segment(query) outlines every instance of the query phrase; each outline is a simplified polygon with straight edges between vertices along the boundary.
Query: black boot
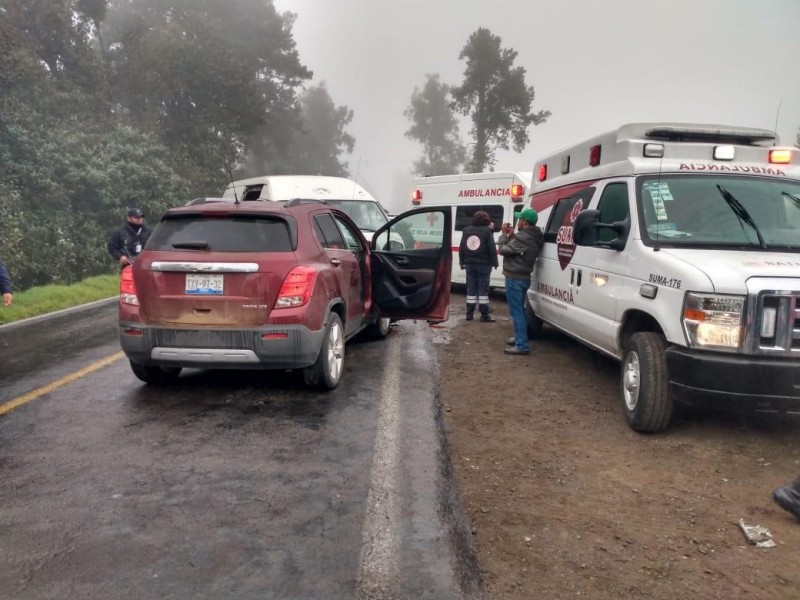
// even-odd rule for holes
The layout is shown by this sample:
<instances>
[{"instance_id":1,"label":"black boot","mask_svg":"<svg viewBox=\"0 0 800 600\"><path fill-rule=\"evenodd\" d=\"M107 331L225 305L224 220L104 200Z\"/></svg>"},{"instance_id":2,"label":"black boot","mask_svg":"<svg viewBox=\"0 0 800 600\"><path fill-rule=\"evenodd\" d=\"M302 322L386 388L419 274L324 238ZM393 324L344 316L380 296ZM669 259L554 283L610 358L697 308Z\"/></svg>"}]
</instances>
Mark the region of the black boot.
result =
<instances>
[{"instance_id":1,"label":"black boot","mask_svg":"<svg viewBox=\"0 0 800 600\"><path fill-rule=\"evenodd\" d=\"M800 521L800 477L794 483L777 489L773 493L773 500L782 508L793 515Z\"/></svg>"},{"instance_id":2,"label":"black boot","mask_svg":"<svg viewBox=\"0 0 800 600\"><path fill-rule=\"evenodd\" d=\"M476 305L473 303L467 303L466 306L466 314L465 318L468 322L469 321L473 320L474 317L473 317Z\"/></svg>"},{"instance_id":3,"label":"black boot","mask_svg":"<svg viewBox=\"0 0 800 600\"><path fill-rule=\"evenodd\" d=\"M494 318L490 316L489 309L489 304L480 304L479 307L481 315L480 320L482 322L495 322Z\"/></svg>"}]
</instances>

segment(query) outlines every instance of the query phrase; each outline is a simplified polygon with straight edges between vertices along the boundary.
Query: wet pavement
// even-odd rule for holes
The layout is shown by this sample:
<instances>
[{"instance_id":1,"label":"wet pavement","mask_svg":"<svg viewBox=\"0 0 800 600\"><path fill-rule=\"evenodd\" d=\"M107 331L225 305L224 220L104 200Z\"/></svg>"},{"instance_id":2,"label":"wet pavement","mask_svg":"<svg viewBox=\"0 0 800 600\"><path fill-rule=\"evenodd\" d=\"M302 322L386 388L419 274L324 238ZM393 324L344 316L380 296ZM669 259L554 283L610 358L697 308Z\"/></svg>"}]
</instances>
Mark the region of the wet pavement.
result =
<instances>
[{"instance_id":1,"label":"wet pavement","mask_svg":"<svg viewBox=\"0 0 800 600\"><path fill-rule=\"evenodd\" d=\"M457 598L480 596L471 542L454 490L440 422L432 330L423 323L406 322L395 326L386 341L348 343L345 376L338 390L328 393L308 392L296 374L280 372L187 372L175 386L159 389L140 384L123 359L54 390L0 418L0 587L7 598ZM0 403L117 351L114 305L88 314L85 321L77 316L8 330L0 329L3 363L0 373Z\"/></svg>"}]
</instances>

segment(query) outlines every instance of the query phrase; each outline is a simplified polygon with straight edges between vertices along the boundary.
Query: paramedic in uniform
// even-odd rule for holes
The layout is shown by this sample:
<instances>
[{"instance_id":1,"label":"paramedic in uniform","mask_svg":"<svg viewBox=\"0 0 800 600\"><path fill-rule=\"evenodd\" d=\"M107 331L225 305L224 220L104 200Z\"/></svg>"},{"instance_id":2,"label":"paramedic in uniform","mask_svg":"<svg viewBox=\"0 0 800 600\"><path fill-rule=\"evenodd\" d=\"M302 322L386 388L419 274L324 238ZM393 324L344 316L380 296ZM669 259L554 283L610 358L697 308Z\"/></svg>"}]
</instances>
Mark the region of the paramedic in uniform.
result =
<instances>
[{"instance_id":1,"label":"paramedic in uniform","mask_svg":"<svg viewBox=\"0 0 800 600\"><path fill-rule=\"evenodd\" d=\"M505 349L505 354L518 355L529 355L529 347L525 309L526 293L530 285L531 274L544 241L543 231L536 226L538 214L533 208L527 208L518 213L518 231L514 235L512 225L508 223L503 225L501 235L498 241L499 252L503 257L503 271L505 278L505 289L509 313L513 322L514 336L507 341L513 347Z\"/></svg>"},{"instance_id":2,"label":"paramedic in uniform","mask_svg":"<svg viewBox=\"0 0 800 600\"><path fill-rule=\"evenodd\" d=\"M459 260L460 268L466 270L466 320L472 320L477 303L479 309L481 322L495 322L489 313L489 289L491 270L498 267L497 251L491 225L492 221L488 213L484 211L478 211L472 216L471 224L463 228L459 251Z\"/></svg>"}]
</instances>

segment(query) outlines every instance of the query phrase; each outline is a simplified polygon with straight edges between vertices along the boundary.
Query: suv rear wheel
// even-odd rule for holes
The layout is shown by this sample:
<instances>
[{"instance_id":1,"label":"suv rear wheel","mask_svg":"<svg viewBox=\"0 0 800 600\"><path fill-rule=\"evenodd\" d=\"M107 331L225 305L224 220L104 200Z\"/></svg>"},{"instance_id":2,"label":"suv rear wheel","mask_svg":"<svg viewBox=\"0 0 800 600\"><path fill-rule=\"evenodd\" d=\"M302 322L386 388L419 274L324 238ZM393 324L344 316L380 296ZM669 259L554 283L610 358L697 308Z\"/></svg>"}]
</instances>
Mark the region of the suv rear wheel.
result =
<instances>
[{"instance_id":1,"label":"suv rear wheel","mask_svg":"<svg viewBox=\"0 0 800 600\"><path fill-rule=\"evenodd\" d=\"M340 384L343 371L345 349L344 338L344 332L341 320L337 313L331 312L326 325L321 349L316 361L313 365L305 368L303 372L305 384L311 388L333 390Z\"/></svg>"},{"instance_id":2,"label":"suv rear wheel","mask_svg":"<svg viewBox=\"0 0 800 600\"><path fill-rule=\"evenodd\" d=\"M176 380L182 369L181 367L166 367L142 365L131 361L130 366L135 376L142 381L148 384L155 385L166 385Z\"/></svg>"}]
</instances>

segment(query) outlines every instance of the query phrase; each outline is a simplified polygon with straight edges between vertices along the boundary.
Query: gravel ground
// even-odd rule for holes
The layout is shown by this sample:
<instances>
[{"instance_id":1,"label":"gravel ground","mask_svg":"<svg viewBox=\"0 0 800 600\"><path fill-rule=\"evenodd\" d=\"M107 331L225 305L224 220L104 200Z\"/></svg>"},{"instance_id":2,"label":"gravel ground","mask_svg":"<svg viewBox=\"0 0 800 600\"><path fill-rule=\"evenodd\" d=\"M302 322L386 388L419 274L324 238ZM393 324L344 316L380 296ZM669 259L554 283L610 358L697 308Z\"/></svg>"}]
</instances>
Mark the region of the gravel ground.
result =
<instances>
[{"instance_id":1,"label":"gravel ground","mask_svg":"<svg viewBox=\"0 0 800 600\"><path fill-rule=\"evenodd\" d=\"M772 503L771 490L800 474L800 419L738 414L682 409L666 433L641 436L628 428L621 411L618 389L619 365L548 328L543 339L533 342L531 356L504 356L505 341L512 330L502 295L491 299L497 323L465 322L463 295L453 293L451 319L443 333L447 343L438 344L446 434L465 510L471 525L485 590L493 598L553 598L580 597L617 599L732 598L800 598L800 523ZM738 520L767 527L774 534L775 548L759 548L746 544Z\"/></svg>"}]
</instances>

